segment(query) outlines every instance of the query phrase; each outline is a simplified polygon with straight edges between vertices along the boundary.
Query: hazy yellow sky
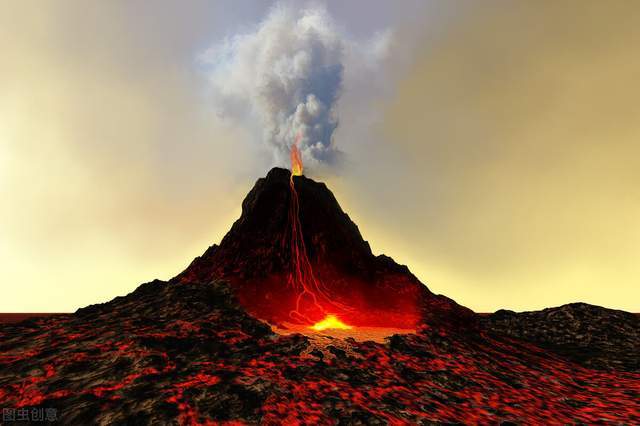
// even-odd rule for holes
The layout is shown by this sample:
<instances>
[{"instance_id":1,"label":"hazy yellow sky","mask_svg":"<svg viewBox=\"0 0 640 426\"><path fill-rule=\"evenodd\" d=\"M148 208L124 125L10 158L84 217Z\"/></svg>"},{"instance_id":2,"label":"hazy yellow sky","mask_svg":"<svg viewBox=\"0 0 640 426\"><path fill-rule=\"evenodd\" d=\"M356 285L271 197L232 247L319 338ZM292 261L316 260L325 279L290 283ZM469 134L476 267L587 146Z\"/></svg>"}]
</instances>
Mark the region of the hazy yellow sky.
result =
<instances>
[{"instance_id":1,"label":"hazy yellow sky","mask_svg":"<svg viewBox=\"0 0 640 426\"><path fill-rule=\"evenodd\" d=\"M577 301L640 312L640 109L639 4L634 2L504 2L438 3L407 4L392 13L384 3L329 3L329 10L341 24L359 34L389 26L394 32L394 53L385 72L388 90L374 100L375 107L363 118L346 85L336 142L346 154L345 168L325 175L317 171L315 177L326 181L374 249L406 264L431 289L478 311L535 309ZM247 129L234 127L217 115L205 90L206 78L198 69L196 56L217 40L261 19L269 5L263 2L222 3L193 2L188 9L174 2L147 3L64 1L54 3L13 1L0 4L0 286L0 312L68 311L130 292L141 282L174 276L209 245L219 241L240 211L240 203L256 178L266 173L268 165L263 152L252 145Z\"/></svg>"}]
</instances>

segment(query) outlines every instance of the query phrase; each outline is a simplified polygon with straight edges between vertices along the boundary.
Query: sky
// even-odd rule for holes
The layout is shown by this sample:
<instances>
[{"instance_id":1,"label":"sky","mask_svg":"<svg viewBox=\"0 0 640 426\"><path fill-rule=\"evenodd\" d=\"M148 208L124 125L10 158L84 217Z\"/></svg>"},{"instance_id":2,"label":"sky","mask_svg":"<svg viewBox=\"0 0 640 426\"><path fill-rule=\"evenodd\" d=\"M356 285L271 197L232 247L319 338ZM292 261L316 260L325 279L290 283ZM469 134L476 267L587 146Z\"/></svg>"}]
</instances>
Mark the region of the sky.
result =
<instances>
[{"instance_id":1,"label":"sky","mask_svg":"<svg viewBox=\"0 0 640 426\"><path fill-rule=\"evenodd\" d=\"M482 313L504 308L523 311L580 301L636 312L640 312L640 166L640 100L639 3L618 1L508 1L398 2L366 1L301 3L254 1L182 2L82 1L62 0L56 3L7 1L0 4L0 238L0 312L67 312L133 291L140 283L175 276L210 245L219 241L240 213L240 203L255 181L278 162L265 138L264 126L248 115L265 113L251 96L234 109L220 97L226 76L212 69L211 55L223 42L256 33L278 8L290 9L295 16L308 8L324 10L342 47L334 58L344 69L335 101L328 106L338 119L331 145L342 161L312 164L307 174L326 182L377 253L384 253L407 266L432 290Z\"/></svg>"}]
</instances>

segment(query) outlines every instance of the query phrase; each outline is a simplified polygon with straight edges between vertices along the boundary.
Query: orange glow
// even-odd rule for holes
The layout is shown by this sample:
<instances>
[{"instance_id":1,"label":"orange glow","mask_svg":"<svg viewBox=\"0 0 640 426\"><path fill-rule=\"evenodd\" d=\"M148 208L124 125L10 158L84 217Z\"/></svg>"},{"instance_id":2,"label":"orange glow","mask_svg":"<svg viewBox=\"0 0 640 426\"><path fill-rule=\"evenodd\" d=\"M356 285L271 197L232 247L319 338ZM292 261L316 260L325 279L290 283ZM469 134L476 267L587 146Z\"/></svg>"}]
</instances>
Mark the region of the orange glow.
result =
<instances>
[{"instance_id":1,"label":"orange glow","mask_svg":"<svg viewBox=\"0 0 640 426\"><path fill-rule=\"evenodd\" d=\"M302 160L298 146L301 137L299 133L294 143L291 147L291 174L289 183L291 195L288 216L290 227L291 269L287 283L297 294L295 308L290 312L289 316L298 323L305 324L313 324L316 319L322 316L326 316L325 320L330 319L327 315L326 307L343 312L350 312L351 308L334 300L322 282L316 278L311 264L309 260L303 236L302 227L299 215L299 200L293 177L302 175L303 167Z\"/></svg>"},{"instance_id":2,"label":"orange glow","mask_svg":"<svg viewBox=\"0 0 640 426\"><path fill-rule=\"evenodd\" d=\"M291 161L291 172L293 176L298 176L302 175L303 171L303 164L301 155L300 151L298 147L298 142L300 138L298 135L295 142L291 147L290 155Z\"/></svg>"},{"instance_id":3,"label":"orange glow","mask_svg":"<svg viewBox=\"0 0 640 426\"><path fill-rule=\"evenodd\" d=\"M347 330L353 327L344 323L339 319L335 315L329 314L322 320L309 327L317 331L322 331L328 329L342 329Z\"/></svg>"}]
</instances>

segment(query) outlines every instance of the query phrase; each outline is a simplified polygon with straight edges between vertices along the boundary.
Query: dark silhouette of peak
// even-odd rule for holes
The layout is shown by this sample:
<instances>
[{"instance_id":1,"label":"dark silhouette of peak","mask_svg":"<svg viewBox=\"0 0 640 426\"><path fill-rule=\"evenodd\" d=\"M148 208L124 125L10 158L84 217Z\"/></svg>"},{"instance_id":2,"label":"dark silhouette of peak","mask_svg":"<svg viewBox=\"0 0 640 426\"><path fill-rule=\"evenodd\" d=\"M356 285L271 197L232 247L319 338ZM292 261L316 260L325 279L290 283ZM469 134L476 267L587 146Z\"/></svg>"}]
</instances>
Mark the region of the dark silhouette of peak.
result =
<instances>
[{"instance_id":1,"label":"dark silhouette of peak","mask_svg":"<svg viewBox=\"0 0 640 426\"><path fill-rule=\"evenodd\" d=\"M432 323L440 312L449 317L454 310L456 318L471 318L471 312L440 296L435 296L411 274L406 266L399 265L386 255L374 256L368 243L363 238L357 226L342 209L333 194L325 184L303 176L294 176L293 180L298 199L299 217L305 248L314 273L333 299L352 308L355 312L339 312L356 323L413 327L419 322L426 303ZM176 278L181 281L225 279L232 283L242 304L260 318L278 322L290 320L288 316L297 294L285 285L293 267L291 244L291 219L289 213L292 194L290 186L291 171L274 167L265 177L259 179L243 201L241 217L237 220L218 246L212 246Z\"/></svg>"},{"instance_id":2,"label":"dark silhouette of peak","mask_svg":"<svg viewBox=\"0 0 640 426\"><path fill-rule=\"evenodd\" d=\"M243 201L241 217L237 220L218 246L214 246L187 269L186 273L210 274L221 267L207 261L220 260L225 264L223 269L241 274L246 277L280 271L288 266L290 247L286 239L289 229L288 209L291 195L289 184L290 171L280 168L273 168L265 177L259 179ZM345 269L365 273L371 270L372 263L376 261L367 242L363 239L357 226L342 209L333 194L324 183L317 182L304 176L294 176L294 181L299 199L299 214L308 255L312 261L324 261L338 265ZM237 270L238 264L251 264L255 266ZM381 257L379 263L384 261Z\"/></svg>"}]
</instances>

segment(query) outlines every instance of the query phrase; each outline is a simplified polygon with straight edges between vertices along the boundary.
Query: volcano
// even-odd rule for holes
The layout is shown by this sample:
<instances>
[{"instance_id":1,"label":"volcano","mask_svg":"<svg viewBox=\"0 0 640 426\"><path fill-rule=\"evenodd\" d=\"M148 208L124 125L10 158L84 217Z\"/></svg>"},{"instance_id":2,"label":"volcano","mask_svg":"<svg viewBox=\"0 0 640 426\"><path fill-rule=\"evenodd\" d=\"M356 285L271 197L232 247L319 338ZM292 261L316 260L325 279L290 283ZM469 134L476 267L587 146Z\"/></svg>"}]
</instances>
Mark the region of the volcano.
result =
<instances>
[{"instance_id":1,"label":"volcano","mask_svg":"<svg viewBox=\"0 0 640 426\"><path fill-rule=\"evenodd\" d=\"M291 228L289 210L292 194L289 179L293 179L299 204L299 216L304 244L316 280L321 284L323 295L318 298L319 309L308 306L304 316L311 321L319 321L327 314L337 315L351 325L393 327L411 329L426 321L440 325L470 325L474 318L472 312L444 296L434 295L403 265L384 255L375 256L356 225L341 208L333 194L325 185L303 176L294 176L286 169L274 168L263 178L259 179L242 204L242 214L219 245L212 246L176 278L181 282L203 281L219 279L231 282L242 305L254 316L272 323L279 323L295 321L290 314L295 311L299 290L287 284L289 273L295 268L289 236Z\"/></svg>"},{"instance_id":2,"label":"volcano","mask_svg":"<svg viewBox=\"0 0 640 426\"><path fill-rule=\"evenodd\" d=\"M375 256L359 231L325 185L301 175L302 167L296 168L298 175L277 167L258 180L243 202L241 216L218 245L213 245L172 280L144 283L130 294L68 314L34 317L20 322L0 324L0 404L3 408L3 424L27 424L46 421L72 425L149 424L211 425L266 424L320 425L492 424L640 424L640 316L580 303L523 314L502 310L490 315L479 315L441 295L434 295L404 266L383 255ZM377 340L360 331L378 328L395 331Z\"/></svg>"}]
</instances>

